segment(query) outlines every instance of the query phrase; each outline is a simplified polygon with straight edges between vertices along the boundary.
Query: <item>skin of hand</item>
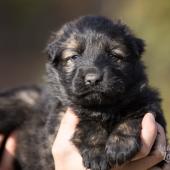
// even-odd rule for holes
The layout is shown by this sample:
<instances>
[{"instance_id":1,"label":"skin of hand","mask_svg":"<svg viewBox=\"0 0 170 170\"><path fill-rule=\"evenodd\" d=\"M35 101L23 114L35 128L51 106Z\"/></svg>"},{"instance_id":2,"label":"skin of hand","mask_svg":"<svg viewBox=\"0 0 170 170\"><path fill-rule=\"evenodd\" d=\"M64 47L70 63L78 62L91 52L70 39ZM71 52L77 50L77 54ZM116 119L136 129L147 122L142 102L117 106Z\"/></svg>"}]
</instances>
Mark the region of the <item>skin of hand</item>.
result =
<instances>
[{"instance_id":1,"label":"skin of hand","mask_svg":"<svg viewBox=\"0 0 170 170\"><path fill-rule=\"evenodd\" d=\"M154 165L155 165L163 160L164 156L164 154L160 148L160 146L164 147L165 149L166 145L166 139L164 130L160 125L156 123L153 114L149 113L147 113L144 117L142 123L141 137L142 143L142 147L140 152L131 161L124 165L118 168L114 168L111 170L137 170L135 169L142 170L166 170L170 169L170 164L167 164L163 169L154 167ZM86 170L86 168L84 168L82 163L82 159L77 149L72 143L70 140L72 137L74 133L77 124L78 124L79 120L71 109L69 107L66 113L61 122L61 124L56 138L52 148L52 152L55 164L55 170ZM155 142L156 139L156 144L152 152L151 151L152 146Z\"/></svg>"},{"instance_id":2,"label":"skin of hand","mask_svg":"<svg viewBox=\"0 0 170 170\"><path fill-rule=\"evenodd\" d=\"M16 132L13 132L8 138L6 142L3 154L1 159L0 166L0 170L13 170L13 163L16 149L17 141ZM0 133L0 148L1 146L1 145L4 139L4 135L1 135Z\"/></svg>"}]
</instances>

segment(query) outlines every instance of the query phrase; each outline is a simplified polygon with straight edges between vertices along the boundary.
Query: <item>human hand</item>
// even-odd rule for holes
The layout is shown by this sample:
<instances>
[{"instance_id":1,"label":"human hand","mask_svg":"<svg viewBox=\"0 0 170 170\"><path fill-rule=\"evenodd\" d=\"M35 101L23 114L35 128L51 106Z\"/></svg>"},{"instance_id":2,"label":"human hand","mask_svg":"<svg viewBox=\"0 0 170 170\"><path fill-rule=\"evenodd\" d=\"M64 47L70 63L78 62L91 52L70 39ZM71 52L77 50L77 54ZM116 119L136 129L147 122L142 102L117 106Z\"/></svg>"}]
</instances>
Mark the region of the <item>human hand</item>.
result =
<instances>
[{"instance_id":1,"label":"human hand","mask_svg":"<svg viewBox=\"0 0 170 170\"><path fill-rule=\"evenodd\" d=\"M85 170L82 163L82 159L76 147L72 144L70 140L72 137L74 133L76 126L77 125L79 121L71 109L68 109L61 122L59 130L56 138L52 148L52 152L55 164L55 170Z\"/></svg>"},{"instance_id":2,"label":"human hand","mask_svg":"<svg viewBox=\"0 0 170 170\"><path fill-rule=\"evenodd\" d=\"M156 123L153 116L149 113L145 115L145 116L142 122L142 128L141 137L143 145L141 150L132 161L122 167L113 170L141 170L152 168L150 170L160 170L161 168L151 167L163 160L163 155L161 151L159 145L163 148L166 144L165 134L163 129L160 125ZM53 151L53 155L55 162L56 170L65 170L69 169L80 170L85 170L82 163L82 159L77 149L70 141L74 133L75 128L79 120L71 109L68 109L63 119L56 139L54 143L52 153ZM6 142L5 147L0 163L0 170L13 170L13 164L16 148L16 134L14 131L8 138ZM150 151L156 138L157 135L157 143L152 153ZM0 134L0 147L4 140L4 136ZM162 170L169 170L170 168L170 164L167 164ZM158 135L156 134L158 130Z\"/></svg>"},{"instance_id":3,"label":"human hand","mask_svg":"<svg viewBox=\"0 0 170 170\"><path fill-rule=\"evenodd\" d=\"M13 164L16 148L16 134L15 132L11 134L8 138L5 144L4 150L1 158L0 159L0 170L14 170ZM2 144L4 142L5 136L0 134L0 148Z\"/></svg>"},{"instance_id":4,"label":"human hand","mask_svg":"<svg viewBox=\"0 0 170 170\"><path fill-rule=\"evenodd\" d=\"M142 170L168 170L164 168L170 167L170 164L167 164L166 167L163 168L153 167L160 162L164 159L164 155L165 153L163 149L164 148L166 148L166 138L164 130L158 123L156 123L152 114L148 113L149 114L146 114L142 122L142 129L141 133L142 147L140 152L128 163L120 168L116 169L112 169L115 170L137 170L135 169ZM153 149L152 148L154 143L155 143L155 145ZM155 142L156 140L156 144Z\"/></svg>"},{"instance_id":5,"label":"human hand","mask_svg":"<svg viewBox=\"0 0 170 170\"><path fill-rule=\"evenodd\" d=\"M165 135L163 128L155 122L154 116L150 113L147 113L143 119L142 124L141 138L142 142L142 146L141 150L132 161L121 167L117 168L113 168L112 170L144 170L148 169L152 167L158 163L163 160L163 154L159 146L163 146L164 147L166 146L166 142ZM52 152L54 159L55 165L55 169L58 170L85 170L85 169L82 163L82 159L76 147L72 144L70 140L72 137L74 133L76 126L77 125L79 121L72 110L69 108L66 113L63 119L62 120L57 136L52 148ZM157 144L156 144L154 149L151 153L151 149L155 141L156 140L157 140Z\"/></svg>"}]
</instances>

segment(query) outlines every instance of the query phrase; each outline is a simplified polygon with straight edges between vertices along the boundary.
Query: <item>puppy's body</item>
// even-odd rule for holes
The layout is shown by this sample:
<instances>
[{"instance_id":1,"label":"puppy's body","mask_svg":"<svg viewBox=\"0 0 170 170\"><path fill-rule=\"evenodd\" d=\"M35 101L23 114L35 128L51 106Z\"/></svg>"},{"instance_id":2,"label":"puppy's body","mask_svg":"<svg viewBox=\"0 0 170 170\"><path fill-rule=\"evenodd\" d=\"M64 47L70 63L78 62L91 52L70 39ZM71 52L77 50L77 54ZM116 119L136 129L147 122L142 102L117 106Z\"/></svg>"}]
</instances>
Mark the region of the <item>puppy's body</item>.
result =
<instances>
[{"instance_id":1,"label":"puppy's body","mask_svg":"<svg viewBox=\"0 0 170 170\"><path fill-rule=\"evenodd\" d=\"M20 131L21 135L19 137L21 140L18 159L21 163L22 169L54 169L53 162L50 152L52 143L57 133L60 120L66 108L70 105L75 111L80 120L72 140L79 150L82 156L85 167L94 170L108 170L113 166L122 164L133 158L140 149L141 145L140 141L141 121L145 113L150 112L154 113L158 122L165 128L166 124L161 109L159 96L157 92L149 87L143 64L140 59L144 49L144 44L142 40L135 37L126 26L118 22L113 22L103 17L87 16L66 24L52 37L47 48L49 56L49 61L47 64L47 74L48 86L42 90L36 91L39 97L35 99L34 105L24 105L24 109L21 104L17 107L22 115L30 115L26 117L20 115L10 122L17 122L18 118L23 117L25 123L21 123ZM11 126L7 125L5 118L1 129L3 130ZM0 112L3 116L3 111L10 112L5 106ZM33 146L28 145L29 138ZM18 110L14 106L13 110ZM14 126L18 127L18 124Z\"/></svg>"}]
</instances>

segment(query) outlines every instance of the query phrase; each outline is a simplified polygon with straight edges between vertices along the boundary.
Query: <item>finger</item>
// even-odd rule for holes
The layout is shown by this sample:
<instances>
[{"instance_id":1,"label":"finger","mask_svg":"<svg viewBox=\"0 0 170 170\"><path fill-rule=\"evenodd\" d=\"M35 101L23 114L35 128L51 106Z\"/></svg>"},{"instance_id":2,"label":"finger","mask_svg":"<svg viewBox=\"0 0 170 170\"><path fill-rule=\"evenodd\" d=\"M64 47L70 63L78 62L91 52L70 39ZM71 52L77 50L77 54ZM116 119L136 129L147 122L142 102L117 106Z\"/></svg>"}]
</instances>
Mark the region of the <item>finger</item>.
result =
<instances>
[{"instance_id":1,"label":"finger","mask_svg":"<svg viewBox=\"0 0 170 170\"><path fill-rule=\"evenodd\" d=\"M142 167L142 169L140 170L146 169L152 168L153 166L155 170L159 170L158 167L154 167L154 166L160 162L164 159L164 157L166 146L166 138L164 130L158 123L157 126L157 130L158 134L157 136L155 145L153 149L155 149L149 154L150 155L140 160L135 161L130 164L132 167ZM141 169L139 168L137 169L139 170Z\"/></svg>"},{"instance_id":2,"label":"finger","mask_svg":"<svg viewBox=\"0 0 170 170\"><path fill-rule=\"evenodd\" d=\"M162 170L170 170L170 164L165 164L165 165Z\"/></svg>"},{"instance_id":3,"label":"finger","mask_svg":"<svg viewBox=\"0 0 170 170\"><path fill-rule=\"evenodd\" d=\"M9 137L7 140L5 147L5 150L8 151L8 152L11 156L15 156L16 148L17 144L16 146L17 142L17 136L16 132L13 132Z\"/></svg>"},{"instance_id":4,"label":"finger","mask_svg":"<svg viewBox=\"0 0 170 170\"><path fill-rule=\"evenodd\" d=\"M158 167L154 167L149 169L147 170L161 170L163 169Z\"/></svg>"},{"instance_id":5,"label":"finger","mask_svg":"<svg viewBox=\"0 0 170 170\"><path fill-rule=\"evenodd\" d=\"M170 164L166 164L162 167L164 168L154 167L147 170L170 170Z\"/></svg>"},{"instance_id":6,"label":"finger","mask_svg":"<svg viewBox=\"0 0 170 170\"><path fill-rule=\"evenodd\" d=\"M55 167L58 167L58 169L68 169L81 170L85 170L82 163L82 158L79 153L77 149L70 141L74 133L76 126L79 121L77 117L75 115L73 111L69 108L66 112L65 115L62 120L61 123L57 137L52 147L52 154L54 159ZM64 162L66 163L63 163Z\"/></svg>"},{"instance_id":7,"label":"finger","mask_svg":"<svg viewBox=\"0 0 170 170\"><path fill-rule=\"evenodd\" d=\"M56 152L59 156L59 153L63 154L63 150L65 150L65 146L69 146L73 144L70 141L70 140L72 137L75 131L75 129L79 121L78 119L72 110L69 108L66 112L61 122L59 130L56 138L54 142L52 147L52 151L53 155L56 155ZM74 150L76 148L72 146ZM61 147L58 147L59 146Z\"/></svg>"},{"instance_id":8,"label":"finger","mask_svg":"<svg viewBox=\"0 0 170 170\"><path fill-rule=\"evenodd\" d=\"M166 144L167 146L166 141L166 137L165 132L163 128L160 124L157 123L158 131L157 137L154 148L153 147L154 151L154 152L158 152L159 153L163 155L161 156L165 156L166 152Z\"/></svg>"},{"instance_id":9,"label":"finger","mask_svg":"<svg viewBox=\"0 0 170 170\"><path fill-rule=\"evenodd\" d=\"M157 135L157 125L155 121L155 119L152 113L147 113L144 117L142 121L141 139L142 145L140 152L137 154L133 160L137 160L145 157L149 154L154 143Z\"/></svg>"},{"instance_id":10,"label":"finger","mask_svg":"<svg viewBox=\"0 0 170 170\"><path fill-rule=\"evenodd\" d=\"M9 137L6 142L5 148L2 159L1 164L1 169L4 170L12 170L13 166L14 156L15 158L16 145L17 141L16 140L16 133L12 133Z\"/></svg>"},{"instance_id":11,"label":"finger","mask_svg":"<svg viewBox=\"0 0 170 170\"><path fill-rule=\"evenodd\" d=\"M158 133L155 145L153 149L155 149L152 151L156 154L158 155L156 156L163 157L161 158L165 159L167 146L165 145L167 145L166 141L166 137L165 132L162 126L158 124L157 123L158 129Z\"/></svg>"},{"instance_id":12,"label":"finger","mask_svg":"<svg viewBox=\"0 0 170 170\"><path fill-rule=\"evenodd\" d=\"M65 114L61 122L60 127L58 132L57 137L61 137L67 140L71 138L74 133L76 126L77 125L79 120L78 119L76 115L74 113L69 107Z\"/></svg>"},{"instance_id":13,"label":"finger","mask_svg":"<svg viewBox=\"0 0 170 170\"><path fill-rule=\"evenodd\" d=\"M148 169L154 166L163 160L163 158L164 157L160 156L160 154L155 153L139 160L134 161L129 163L128 165L128 169L135 170L136 170L136 168L137 167L138 167L137 169L139 170L140 170Z\"/></svg>"}]
</instances>

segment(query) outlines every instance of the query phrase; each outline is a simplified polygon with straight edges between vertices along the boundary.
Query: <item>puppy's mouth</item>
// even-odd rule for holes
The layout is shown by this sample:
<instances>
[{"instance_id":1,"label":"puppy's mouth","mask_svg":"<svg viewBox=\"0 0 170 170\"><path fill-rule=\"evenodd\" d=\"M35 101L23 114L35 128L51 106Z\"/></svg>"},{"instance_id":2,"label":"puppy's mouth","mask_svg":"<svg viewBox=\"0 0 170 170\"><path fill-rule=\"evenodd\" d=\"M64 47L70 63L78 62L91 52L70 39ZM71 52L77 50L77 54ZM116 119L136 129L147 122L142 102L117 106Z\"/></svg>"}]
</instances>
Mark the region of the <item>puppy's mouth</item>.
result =
<instances>
[{"instance_id":1,"label":"puppy's mouth","mask_svg":"<svg viewBox=\"0 0 170 170\"><path fill-rule=\"evenodd\" d=\"M75 94L75 96L79 97L83 97L93 95L98 95L105 94L103 92L95 90L88 90L84 91L81 91L73 93Z\"/></svg>"},{"instance_id":2,"label":"puppy's mouth","mask_svg":"<svg viewBox=\"0 0 170 170\"><path fill-rule=\"evenodd\" d=\"M98 86L81 86L77 88L73 88L73 90L72 90L74 95L78 97L91 95L94 94L99 94L104 93L104 89L103 91L102 87Z\"/></svg>"},{"instance_id":3,"label":"puppy's mouth","mask_svg":"<svg viewBox=\"0 0 170 170\"><path fill-rule=\"evenodd\" d=\"M83 88L85 87L78 89L74 89L73 92L76 97L95 96L93 95L105 96L103 97L108 96L115 96L115 94L116 94L120 93L119 94L124 92L125 88L124 90L124 86L118 85L120 86L116 87L113 86L109 88L104 87L96 86L89 88Z\"/></svg>"},{"instance_id":4,"label":"puppy's mouth","mask_svg":"<svg viewBox=\"0 0 170 170\"><path fill-rule=\"evenodd\" d=\"M119 94L117 93L116 92L114 96L113 93L113 92L98 90L94 89L96 90L90 90L79 92L74 93L74 96L70 97L73 99L71 99L74 103L79 104L83 106L92 106L111 105L117 97L115 97Z\"/></svg>"}]
</instances>

